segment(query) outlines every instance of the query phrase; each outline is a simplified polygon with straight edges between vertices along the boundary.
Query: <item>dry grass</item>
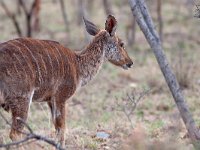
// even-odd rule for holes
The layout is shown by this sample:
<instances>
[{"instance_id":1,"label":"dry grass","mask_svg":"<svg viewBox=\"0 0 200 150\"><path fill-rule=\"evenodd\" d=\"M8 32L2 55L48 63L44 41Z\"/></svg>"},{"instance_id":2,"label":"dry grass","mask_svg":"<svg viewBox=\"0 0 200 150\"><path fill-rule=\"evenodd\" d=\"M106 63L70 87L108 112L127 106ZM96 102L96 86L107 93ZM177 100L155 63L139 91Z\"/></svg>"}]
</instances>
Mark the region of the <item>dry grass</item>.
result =
<instances>
[{"instance_id":1,"label":"dry grass","mask_svg":"<svg viewBox=\"0 0 200 150\"><path fill-rule=\"evenodd\" d=\"M192 55L188 55L186 50L184 48L185 44L182 42L178 42L178 47L175 53L177 55L173 55L172 58L172 62L174 71L178 81L182 89L187 88L192 88L193 78L193 76L195 72L195 68L196 68L194 64L195 64L194 60Z\"/></svg>"},{"instance_id":2,"label":"dry grass","mask_svg":"<svg viewBox=\"0 0 200 150\"><path fill-rule=\"evenodd\" d=\"M180 118L176 107L171 96L155 59L141 32L137 28L136 43L133 47L127 47L130 55L135 60L135 65L133 69L125 71L120 68L115 67L108 63L104 65L102 70L92 83L80 90L69 102L68 116L66 120L69 130L66 141L66 147L73 150L86 149L90 150L107 149L113 150L120 149L130 150L135 149L139 150L164 149L175 149L191 150L193 149L189 140L185 136L187 132ZM164 32L163 45L168 58L171 60L171 66L176 66L174 69L182 86L186 87L183 92L198 125L200 125L199 112L200 103L199 99L200 93L200 85L198 82L200 79L200 73L199 69L200 61L199 45L197 41L200 34L199 20L192 18L184 3L168 0L163 2ZM70 42L65 30L62 18L59 13L59 4L54 4L49 0L45 0L42 5L41 20L42 25L41 32L34 34L34 37L39 38L50 39L58 41L69 47L76 49L81 49L84 44L84 28L76 25L75 17L76 11L70 1L66 1L66 6L70 6L67 10L69 14L71 33ZM28 122L35 132L52 137L52 132L54 128L52 125L48 108L45 103L37 104L31 106ZM118 110L116 103L116 98L121 99L127 92L134 91L137 93L150 88L151 91L139 104L131 117L134 129L133 129L124 113ZM114 11L119 22L118 29L118 33L125 41L125 26L131 16L130 8L120 0L116 1L112 0ZM0 41L4 41L16 37L15 31L9 20L0 9L0 28L1 32L0 37ZM92 12L89 16L95 23L102 27L104 26L105 16L99 0L95 5ZM0 119L0 143L5 143L10 141L8 137L9 127ZM108 132L111 136L104 140L96 138L95 135L99 130ZM49 149L49 147L43 143L35 143L28 149ZM156 19L155 8L151 6L151 12ZM179 60L179 52L181 49L184 53L181 57L182 61ZM10 115L4 112L9 119ZM156 27L158 23L155 21ZM187 38L192 36L193 38Z\"/></svg>"}]
</instances>

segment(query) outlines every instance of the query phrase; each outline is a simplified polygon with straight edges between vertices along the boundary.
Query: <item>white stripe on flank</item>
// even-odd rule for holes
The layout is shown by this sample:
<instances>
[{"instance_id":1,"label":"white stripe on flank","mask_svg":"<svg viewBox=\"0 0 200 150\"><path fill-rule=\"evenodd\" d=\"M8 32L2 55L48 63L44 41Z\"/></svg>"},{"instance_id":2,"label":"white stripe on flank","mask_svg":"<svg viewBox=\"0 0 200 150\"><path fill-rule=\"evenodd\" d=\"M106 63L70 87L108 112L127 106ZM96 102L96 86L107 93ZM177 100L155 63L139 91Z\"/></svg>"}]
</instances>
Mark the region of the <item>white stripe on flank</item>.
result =
<instances>
[{"instance_id":1,"label":"white stripe on flank","mask_svg":"<svg viewBox=\"0 0 200 150\"><path fill-rule=\"evenodd\" d=\"M42 82L42 77L40 69L38 62L36 58L33 54L31 50L28 48L30 47L28 47L23 43L19 42L21 41L16 40L16 42L17 42L24 46L25 48L26 46L26 48L35 62L36 64L37 69L36 73L38 70L39 77L39 81L41 85Z\"/></svg>"},{"instance_id":2,"label":"white stripe on flank","mask_svg":"<svg viewBox=\"0 0 200 150\"><path fill-rule=\"evenodd\" d=\"M32 100L35 90L33 90L30 95L29 100L29 105L28 110L30 110L30 106L32 102Z\"/></svg>"},{"instance_id":3,"label":"white stripe on flank","mask_svg":"<svg viewBox=\"0 0 200 150\"><path fill-rule=\"evenodd\" d=\"M59 49L55 46L53 44L53 46L56 50L57 51L59 56L60 56L60 59L62 63L62 79L64 76L64 72L63 67L64 69L64 64L61 53L60 53Z\"/></svg>"},{"instance_id":4,"label":"white stripe on flank","mask_svg":"<svg viewBox=\"0 0 200 150\"><path fill-rule=\"evenodd\" d=\"M52 60L50 56L47 48L46 47L44 48L43 49L47 55L47 57L48 57L51 68L51 73L53 74L54 71L53 68ZM41 42L40 44L40 42L36 40L37 44L38 42L43 48L44 44L43 46ZM47 50L47 51L46 52L46 50ZM46 65L46 64L45 63L45 65Z\"/></svg>"},{"instance_id":5,"label":"white stripe on flank","mask_svg":"<svg viewBox=\"0 0 200 150\"><path fill-rule=\"evenodd\" d=\"M25 70L21 62L21 61L15 53L13 55L16 59L20 65L23 71L23 74L24 72L27 79L27 75ZM15 63L15 65L16 65L16 64Z\"/></svg>"},{"instance_id":6,"label":"white stripe on flank","mask_svg":"<svg viewBox=\"0 0 200 150\"><path fill-rule=\"evenodd\" d=\"M55 98L52 98L53 104L52 109L53 107L53 114L52 115L53 121L55 124L56 118L56 112L57 108L56 105Z\"/></svg>"},{"instance_id":7,"label":"white stripe on flank","mask_svg":"<svg viewBox=\"0 0 200 150\"><path fill-rule=\"evenodd\" d=\"M54 53L54 55L56 59L58 66L59 69L60 65L60 64L58 59L56 55L56 53ZM54 49L52 48L51 48L52 50Z\"/></svg>"},{"instance_id":8,"label":"white stripe on flank","mask_svg":"<svg viewBox=\"0 0 200 150\"><path fill-rule=\"evenodd\" d=\"M19 52L25 61L31 72L32 72L31 66L29 65L29 63L28 63L26 58L27 58L26 55L23 54L23 53L21 52L20 47L18 47L18 46L12 43L7 43L13 46L16 47ZM16 56L15 56L16 57ZM26 58L25 57L26 57Z\"/></svg>"}]
</instances>

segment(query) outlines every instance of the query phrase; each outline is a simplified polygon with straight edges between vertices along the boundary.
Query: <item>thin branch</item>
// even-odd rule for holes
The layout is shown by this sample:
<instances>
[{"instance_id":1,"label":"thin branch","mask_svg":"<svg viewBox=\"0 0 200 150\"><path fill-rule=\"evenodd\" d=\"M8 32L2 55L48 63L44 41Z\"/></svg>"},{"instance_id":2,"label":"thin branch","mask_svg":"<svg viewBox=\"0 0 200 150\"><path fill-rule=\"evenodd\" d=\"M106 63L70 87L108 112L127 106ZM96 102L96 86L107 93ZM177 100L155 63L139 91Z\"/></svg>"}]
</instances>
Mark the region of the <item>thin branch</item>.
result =
<instances>
[{"instance_id":1,"label":"thin branch","mask_svg":"<svg viewBox=\"0 0 200 150\"><path fill-rule=\"evenodd\" d=\"M123 97L121 98L125 104L120 104L119 101L119 99L117 98L116 97L117 103L116 102L117 105L120 109L117 110L120 111L124 113L130 123L132 128L134 128L134 126L132 122L131 116L132 116L135 110L138 105L138 104L144 96L146 96L150 91L151 90L147 90L145 91L141 93L140 92L138 97L136 97L133 91L131 94L127 93L126 96L127 97Z\"/></svg>"},{"instance_id":2,"label":"thin branch","mask_svg":"<svg viewBox=\"0 0 200 150\"><path fill-rule=\"evenodd\" d=\"M41 8L40 9L41 5L41 0L35 0L35 5L33 13L33 15L34 19L33 17L34 21L33 19L34 23L33 21L33 27L34 31L38 31L36 32L40 31L40 20L39 15Z\"/></svg>"},{"instance_id":3,"label":"thin branch","mask_svg":"<svg viewBox=\"0 0 200 150\"><path fill-rule=\"evenodd\" d=\"M19 0L20 6L21 4L23 11L26 13L24 14L28 14L28 9L27 9L23 0Z\"/></svg>"},{"instance_id":4,"label":"thin branch","mask_svg":"<svg viewBox=\"0 0 200 150\"><path fill-rule=\"evenodd\" d=\"M34 138L31 136L25 136L27 137L19 141L15 141L10 143L4 144L0 144L0 148L9 148L15 146L16 147L20 147L24 145L24 144Z\"/></svg>"},{"instance_id":5,"label":"thin branch","mask_svg":"<svg viewBox=\"0 0 200 150\"><path fill-rule=\"evenodd\" d=\"M16 29L18 36L22 37L20 36L22 36L22 32L20 26L19 27L19 22L17 20L16 15L11 12L6 5L3 0L0 0L0 4L1 6L4 10L7 16L10 18L14 25Z\"/></svg>"},{"instance_id":6,"label":"thin branch","mask_svg":"<svg viewBox=\"0 0 200 150\"><path fill-rule=\"evenodd\" d=\"M32 36L32 29L31 22L33 14L35 7L37 4L37 0L34 0L34 1L31 6L30 10L29 11L25 4L23 0L19 0L20 4L21 5L26 17L27 32L27 36L30 37Z\"/></svg>"},{"instance_id":7,"label":"thin branch","mask_svg":"<svg viewBox=\"0 0 200 150\"><path fill-rule=\"evenodd\" d=\"M33 134L33 131L30 127L23 119L19 118L16 118L21 121L31 134Z\"/></svg>"},{"instance_id":8,"label":"thin branch","mask_svg":"<svg viewBox=\"0 0 200 150\"><path fill-rule=\"evenodd\" d=\"M12 127L12 125L0 111L0 115L6 123L7 124ZM23 134L27 134L25 132L21 131L16 128L13 128Z\"/></svg>"},{"instance_id":9,"label":"thin branch","mask_svg":"<svg viewBox=\"0 0 200 150\"><path fill-rule=\"evenodd\" d=\"M138 104L141 100L142 98L148 94L149 94L150 90L151 89L147 90L139 94L139 96L136 100L132 95L132 98L129 94L128 96L128 100L132 102L133 106L132 105L132 109L129 114L131 115L134 111L136 108ZM132 94L133 96L133 93Z\"/></svg>"},{"instance_id":10,"label":"thin branch","mask_svg":"<svg viewBox=\"0 0 200 150\"><path fill-rule=\"evenodd\" d=\"M10 143L4 144L0 144L0 148L7 148L15 146L17 147L21 146L25 144L27 144L28 141L33 140L43 141L49 144L50 145L54 146L54 147L59 150L63 150L65 149L61 147L60 143L55 142L54 140L48 139L48 138L34 133L30 126L23 120L20 118L16 118L18 119L23 123L28 130L30 132L23 132L19 130L15 129L25 135L27 136L23 139L19 141L15 141ZM0 115L6 123L7 124L10 126L12 126L11 124L1 112L0 111Z\"/></svg>"},{"instance_id":11,"label":"thin branch","mask_svg":"<svg viewBox=\"0 0 200 150\"><path fill-rule=\"evenodd\" d=\"M69 28L69 23L66 11L65 6L65 4L63 0L59 0L62 14L65 25L67 33L68 32L70 31Z\"/></svg>"},{"instance_id":12,"label":"thin branch","mask_svg":"<svg viewBox=\"0 0 200 150\"><path fill-rule=\"evenodd\" d=\"M11 124L1 112L0 111L0 115L6 123L7 124L10 126L11 126Z\"/></svg>"}]
</instances>

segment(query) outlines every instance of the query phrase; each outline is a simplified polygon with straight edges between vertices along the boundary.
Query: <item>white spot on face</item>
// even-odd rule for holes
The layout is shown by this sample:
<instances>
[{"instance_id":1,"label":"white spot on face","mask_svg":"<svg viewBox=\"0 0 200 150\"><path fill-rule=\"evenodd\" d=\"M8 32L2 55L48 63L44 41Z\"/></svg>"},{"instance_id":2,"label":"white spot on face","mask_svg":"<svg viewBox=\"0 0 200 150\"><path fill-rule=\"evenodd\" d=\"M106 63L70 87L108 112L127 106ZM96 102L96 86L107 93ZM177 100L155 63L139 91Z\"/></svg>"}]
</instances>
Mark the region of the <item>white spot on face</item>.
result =
<instances>
[{"instance_id":1,"label":"white spot on face","mask_svg":"<svg viewBox=\"0 0 200 150\"><path fill-rule=\"evenodd\" d=\"M121 60L121 56L120 52L117 47L114 43L109 43L111 44L106 45L105 50L106 48L105 52L106 50L106 57L108 60L119 61Z\"/></svg>"}]
</instances>

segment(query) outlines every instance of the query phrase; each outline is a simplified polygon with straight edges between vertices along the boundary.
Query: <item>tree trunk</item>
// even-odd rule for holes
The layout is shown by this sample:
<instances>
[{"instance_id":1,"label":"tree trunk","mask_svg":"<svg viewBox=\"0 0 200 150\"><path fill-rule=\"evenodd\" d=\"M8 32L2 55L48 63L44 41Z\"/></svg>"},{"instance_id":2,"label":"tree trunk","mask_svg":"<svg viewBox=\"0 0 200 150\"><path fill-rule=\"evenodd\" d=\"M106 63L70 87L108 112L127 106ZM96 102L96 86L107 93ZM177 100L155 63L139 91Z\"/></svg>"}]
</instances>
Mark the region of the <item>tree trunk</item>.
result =
<instances>
[{"instance_id":1,"label":"tree trunk","mask_svg":"<svg viewBox=\"0 0 200 150\"><path fill-rule=\"evenodd\" d=\"M27 32L27 36L26 34L27 37L32 37L32 33L31 20L32 16L28 14L26 16Z\"/></svg>"},{"instance_id":2,"label":"tree trunk","mask_svg":"<svg viewBox=\"0 0 200 150\"><path fill-rule=\"evenodd\" d=\"M40 11L41 7L40 9L41 4L41 0L35 0L36 5L35 3L34 13L33 18L34 16L33 20L34 18L33 27L34 31L38 31L36 32L40 31L40 20L39 15Z\"/></svg>"},{"instance_id":3,"label":"tree trunk","mask_svg":"<svg viewBox=\"0 0 200 150\"><path fill-rule=\"evenodd\" d=\"M92 14L94 9L93 6L94 8L94 1L96 0L87 0L87 7L86 7L89 14Z\"/></svg>"},{"instance_id":4,"label":"tree trunk","mask_svg":"<svg viewBox=\"0 0 200 150\"><path fill-rule=\"evenodd\" d=\"M66 27L66 31L69 32L69 24L67 14L66 12L64 0L60 0L60 5L61 9L64 22Z\"/></svg>"},{"instance_id":5,"label":"tree trunk","mask_svg":"<svg viewBox=\"0 0 200 150\"><path fill-rule=\"evenodd\" d=\"M21 11L20 4L19 0L16 0L16 3L17 7L16 5L17 9L17 14L21 15Z\"/></svg>"},{"instance_id":6,"label":"tree trunk","mask_svg":"<svg viewBox=\"0 0 200 150\"><path fill-rule=\"evenodd\" d=\"M103 4L106 15L114 14L113 13L113 12L111 8L110 0L103 0Z\"/></svg>"},{"instance_id":7,"label":"tree trunk","mask_svg":"<svg viewBox=\"0 0 200 150\"><path fill-rule=\"evenodd\" d=\"M162 0L157 0L157 18L159 25L159 36L161 41L163 42L163 26L162 13Z\"/></svg>"},{"instance_id":8,"label":"tree trunk","mask_svg":"<svg viewBox=\"0 0 200 150\"><path fill-rule=\"evenodd\" d=\"M194 120L185 101L184 97L181 90L176 78L170 67L166 57L162 48L160 40L158 35L154 28L153 22L151 17L150 16L144 0L129 0L129 1L133 15L136 17L136 20L139 26L143 32L147 40L153 51L158 63L167 83L170 90L172 94L179 111L190 137L193 144L196 149L200 149L200 134L198 129L195 124Z\"/></svg>"},{"instance_id":9,"label":"tree trunk","mask_svg":"<svg viewBox=\"0 0 200 150\"><path fill-rule=\"evenodd\" d=\"M77 16L78 14L77 20L77 24L80 26L82 23L82 19L84 15L85 17L84 7L83 0L78 0L78 12Z\"/></svg>"},{"instance_id":10,"label":"tree trunk","mask_svg":"<svg viewBox=\"0 0 200 150\"><path fill-rule=\"evenodd\" d=\"M132 46L135 42L135 38L136 28L136 20L134 16L133 19L130 19L130 25L129 23L126 27L126 37L128 45L128 46Z\"/></svg>"}]
</instances>

